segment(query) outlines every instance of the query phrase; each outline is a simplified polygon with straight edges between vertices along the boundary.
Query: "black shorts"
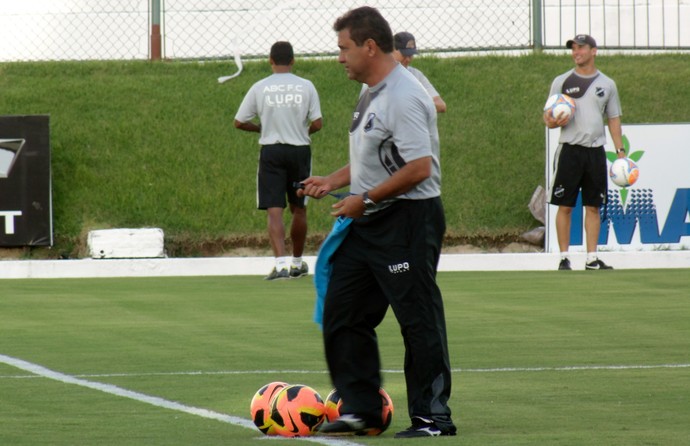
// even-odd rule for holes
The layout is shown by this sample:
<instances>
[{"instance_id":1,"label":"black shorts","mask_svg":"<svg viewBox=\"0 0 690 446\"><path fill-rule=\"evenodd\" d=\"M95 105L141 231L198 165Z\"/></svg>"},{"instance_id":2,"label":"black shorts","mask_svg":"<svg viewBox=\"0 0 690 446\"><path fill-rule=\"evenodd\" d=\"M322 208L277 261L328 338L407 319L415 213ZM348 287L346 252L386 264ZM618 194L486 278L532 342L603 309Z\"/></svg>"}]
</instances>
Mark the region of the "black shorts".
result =
<instances>
[{"instance_id":1,"label":"black shorts","mask_svg":"<svg viewBox=\"0 0 690 446\"><path fill-rule=\"evenodd\" d=\"M555 160L555 172L551 187L550 204L561 206L575 207L578 194L582 190L582 201L584 206L599 207L606 203L608 183L606 156L604 147L586 147L564 143L557 150Z\"/></svg>"},{"instance_id":2,"label":"black shorts","mask_svg":"<svg viewBox=\"0 0 690 446\"><path fill-rule=\"evenodd\" d=\"M257 209L280 208L286 208L286 201L298 207L304 207L306 202L305 197L298 197L292 183L302 181L311 175L311 153L310 146L295 146L284 144L263 145L260 154L257 183L258 195Z\"/></svg>"}]
</instances>

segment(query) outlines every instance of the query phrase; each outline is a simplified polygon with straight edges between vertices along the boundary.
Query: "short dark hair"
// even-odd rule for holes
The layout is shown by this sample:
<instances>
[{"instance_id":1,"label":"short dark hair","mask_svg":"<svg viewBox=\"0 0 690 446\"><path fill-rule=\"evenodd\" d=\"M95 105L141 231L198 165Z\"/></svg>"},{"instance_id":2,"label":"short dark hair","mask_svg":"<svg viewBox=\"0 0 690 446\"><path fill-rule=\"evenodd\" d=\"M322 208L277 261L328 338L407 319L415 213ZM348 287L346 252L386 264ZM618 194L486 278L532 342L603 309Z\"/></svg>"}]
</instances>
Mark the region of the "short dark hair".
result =
<instances>
[{"instance_id":1,"label":"short dark hair","mask_svg":"<svg viewBox=\"0 0 690 446\"><path fill-rule=\"evenodd\" d=\"M294 57L293 48L290 42L284 41L278 41L272 45L270 52L270 57L276 65L288 65L292 62Z\"/></svg>"},{"instance_id":2,"label":"short dark hair","mask_svg":"<svg viewBox=\"0 0 690 446\"><path fill-rule=\"evenodd\" d=\"M355 42L357 46L362 46L366 40L373 39L385 54L392 52L394 48L393 39L393 35L389 24L377 9L372 7L364 6L350 10L336 20L333 27L337 33L345 29L349 29L351 39Z\"/></svg>"}]
</instances>

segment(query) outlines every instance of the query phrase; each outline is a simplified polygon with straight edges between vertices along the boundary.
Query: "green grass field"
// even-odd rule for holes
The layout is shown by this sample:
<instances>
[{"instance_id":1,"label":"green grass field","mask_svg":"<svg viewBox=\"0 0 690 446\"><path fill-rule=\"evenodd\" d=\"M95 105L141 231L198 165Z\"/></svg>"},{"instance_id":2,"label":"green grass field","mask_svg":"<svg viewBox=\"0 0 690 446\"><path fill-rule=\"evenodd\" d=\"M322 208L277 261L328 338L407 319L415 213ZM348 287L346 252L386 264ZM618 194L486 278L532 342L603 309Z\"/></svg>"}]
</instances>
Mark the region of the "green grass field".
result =
<instances>
[{"instance_id":1,"label":"green grass field","mask_svg":"<svg viewBox=\"0 0 690 446\"><path fill-rule=\"evenodd\" d=\"M256 277L7 280L0 282L0 445L255 445L264 435L245 426L249 419L249 400L260 386L274 380L308 384L325 396L330 390L318 327L311 321L314 293L311 278L270 284ZM433 440L437 444L486 445L685 445L690 437L690 327L688 323L690 278L686 270L617 270L603 274L587 272L530 272L440 273L439 280L445 298L454 384L451 405L460 436ZM390 313L379 330L385 385L397 408L392 427L382 437L349 439L351 445L399 445L391 436L408 425L402 369L403 350L396 322ZM54 379L39 377L15 365L21 360L64 374ZM182 411L180 407L202 409L226 416L218 420ZM138 397L158 397L170 408L139 401ZM136 392L119 396L102 389ZM346 444L341 440L329 440L320 444ZM429 442L413 440L404 442L412 446Z\"/></svg>"},{"instance_id":2,"label":"green grass field","mask_svg":"<svg viewBox=\"0 0 690 446\"><path fill-rule=\"evenodd\" d=\"M175 257L217 255L230 248L253 242L268 248L265 212L256 210L255 181L259 148L257 135L233 129L232 121L239 104L252 84L271 73L267 61L246 62L242 76L219 86L217 77L235 71L232 62L185 62L101 61L87 62L0 63L0 113L4 115L50 114L51 130L54 227L55 248L27 250L26 258L85 257L88 230L154 226L164 229L168 254ZM439 116L438 124L441 142L444 205L448 227L447 236L463 243L483 244L494 240L517 241L522 233L540 225L526 207L537 185L545 185L545 142L542 109L553 78L574 66L570 55L533 54L521 57L416 57L413 64L428 76L448 104L448 112ZM662 54L641 56L607 55L602 51L597 63L602 71L616 80L622 101L624 134L626 124L686 122L690 119L690 93L682 79L690 79L690 65L685 54ZM312 79L320 94L325 127L313 137L313 173L325 175L347 163L347 130L360 85L347 79L342 66L330 59L296 61L294 73ZM309 251L314 252L333 224L328 212L331 200L310 203Z\"/></svg>"}]
</instances>

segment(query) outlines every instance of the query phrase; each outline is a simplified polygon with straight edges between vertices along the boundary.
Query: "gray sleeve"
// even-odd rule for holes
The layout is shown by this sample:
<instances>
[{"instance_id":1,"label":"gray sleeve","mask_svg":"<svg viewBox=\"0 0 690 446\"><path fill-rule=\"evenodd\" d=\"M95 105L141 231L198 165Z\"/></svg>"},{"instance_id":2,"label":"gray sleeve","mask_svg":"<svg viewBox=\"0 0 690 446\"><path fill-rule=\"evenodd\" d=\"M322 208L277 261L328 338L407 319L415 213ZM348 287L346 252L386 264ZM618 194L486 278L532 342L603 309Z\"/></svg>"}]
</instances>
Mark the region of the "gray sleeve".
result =
<instances>
[{"instance_id":1,"label":"gray sleeve","mask_svg":"<svg viewBox=\"0 0 690 446\"><path fill-rule=\"evenodd\" d=\"M312 91L310 97L309 115L308 117L310 121L314 121L318 119L322 118L322 114L320 104L320 99L317 91L314 85L310 81L310 87Z\"/></svg>"},{"instance_id":2,"label":"gray sleeve","mask_svg":"<svg viewBox=\"0 0 690 446\"><path fill-rule=\"evenodd\" d=\"M408 67L408 69L421 84L428 93L432 98L440 96L439 92L435 88L424 74L424 73L417 69L412 67Z\"/></svg>"},{"instance_id":3,"label":"gray sleeve","mask_svg":"<svg viewBox=\"0 0 690 446\"><path fill-rule=\"evenodd\" d=\"M568 73L557 76L554 80L551 85L548 97L549 97L553 95L561 93L561 88L562 90L564 80L565 78Z\"/></svg>"},{"instance_id":4,"label":"gray sleeve","mask_svg":"<svg viewBox=\"0 0 690 446\"><path fill-rule=\"evenodd\" d=\"M607 118L614 118L622 116L622 111L618 93L617 88L615 82L611 81L611 94L607 103L606 108L606 112Z\"/></svg>"},{"instance_id":5,"label":"gray sleeve","mask_svg":"<svg viewBox=\"0 0 690 446\"><path fill-rule=\"evenodd\" d=\"M402 158L407 162L420 158L431 155L432 151L428 126L428 108L420 98L410 94L402 94L396 96L396 103L391 107L392 113L392 118L390 122L394 142L399 151ZM426 100L431 102L430 97Z\"/></svg>"},{"instance_id":6,"label":"gray sleeve","mask_svg":"<svg viewBox=\"0 0 690 446\"><path fill-rule=\"evenodd\" d=\"M257 106L256 93L257 89L253 85L243 99L239 107L235 116L235 120L242 122L248 122L255 118L255 117L259 115L259 111Z\"/></svg>"}]
</instances>

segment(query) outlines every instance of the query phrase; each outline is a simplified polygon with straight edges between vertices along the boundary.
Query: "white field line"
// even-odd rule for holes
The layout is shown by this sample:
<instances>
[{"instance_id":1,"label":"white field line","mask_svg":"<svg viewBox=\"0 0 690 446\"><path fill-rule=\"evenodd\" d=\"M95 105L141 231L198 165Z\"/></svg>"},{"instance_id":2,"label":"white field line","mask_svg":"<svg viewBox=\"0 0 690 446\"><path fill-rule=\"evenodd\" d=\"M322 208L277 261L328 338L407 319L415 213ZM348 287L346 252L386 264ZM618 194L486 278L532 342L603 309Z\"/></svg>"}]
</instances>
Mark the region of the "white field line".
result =
<instances>
[{"instance_id":1,"label":"white field line","mask_svg":"<svg viewBox=\"0 0 690 446\"><path fill-rule=\"evenodd\" d=\"M251 420L236 417L200 408L190 406L137 392L124 389L114 385L90 381L51 370L36 364L12 357L0 354L0 362L33 374L38 377L47 378L67 384L71 384L138 401L158 407L182 412L227 423L233 425L256 430L256 427ZM360 444L341 440L318 437L294 439L330 446L361 446ZM264 437L268 439L280 439L280 437Z\"/></svg>"},{"instance_id":2,"label":"white field line","mask_svg":"<svg viewBox=\"0 0 690 446\"><path fill-rule=\"evenodd\" d=\"M454 373L511 373L534 372L564 372L598 370L633 370L690 368L690 364L657 364L653 365L598 365L576 366L544 367L515 367L493 368L457 368L450 370ZM314 375L327 374L326 370L227 370L225 371L190 371L166 372L120 373L86 374L71 375L75 378L106 378L158 376L202 376L225 375L258 375L291 374L310 374ZM39 374L30 375L0 375L0 379L29 379L45 377ZM404 370L384 369L382 373L402 374ZM4 362L3 355L0 355L0 362Z\"/></svg>"}]
</instances>

